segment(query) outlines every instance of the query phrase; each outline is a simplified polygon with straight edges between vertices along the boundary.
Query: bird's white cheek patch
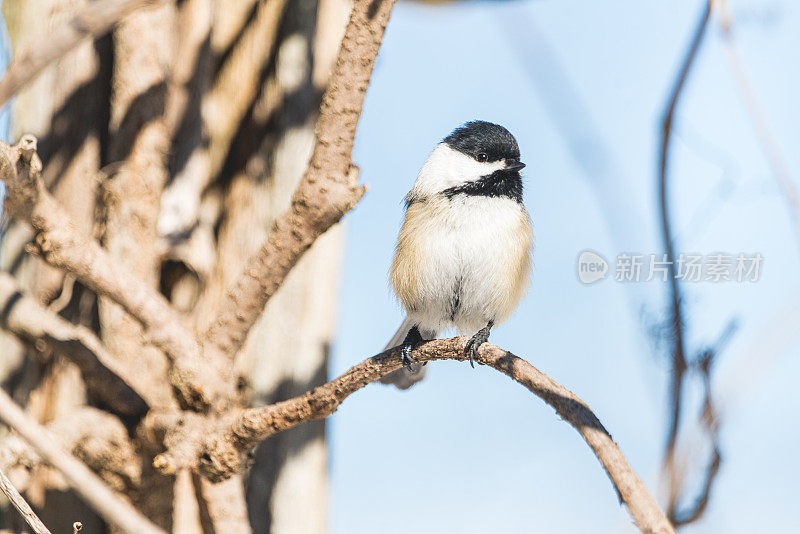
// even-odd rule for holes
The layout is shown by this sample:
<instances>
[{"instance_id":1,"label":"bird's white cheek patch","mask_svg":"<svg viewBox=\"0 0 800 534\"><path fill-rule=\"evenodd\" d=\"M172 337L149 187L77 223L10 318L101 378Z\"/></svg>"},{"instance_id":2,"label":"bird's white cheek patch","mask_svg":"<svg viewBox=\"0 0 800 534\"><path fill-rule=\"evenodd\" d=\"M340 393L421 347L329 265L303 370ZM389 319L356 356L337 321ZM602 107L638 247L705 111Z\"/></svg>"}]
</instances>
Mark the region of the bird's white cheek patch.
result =
<instances>
[{"instance_id":1,"label":"bird's white cheek patch","mask_svg":"<svg viewBox=\"0 0 800 534\"><path fill-rule=\"evenodd\" d=\"M444 143L440 143L425 162L411 191L411 196L418 198L425 198L441 192L447 189L477 180L483 176L489 175L505 166L504 161L488 162L479 162L470 156L454 150Z\"/></svg>"}]
</instances>

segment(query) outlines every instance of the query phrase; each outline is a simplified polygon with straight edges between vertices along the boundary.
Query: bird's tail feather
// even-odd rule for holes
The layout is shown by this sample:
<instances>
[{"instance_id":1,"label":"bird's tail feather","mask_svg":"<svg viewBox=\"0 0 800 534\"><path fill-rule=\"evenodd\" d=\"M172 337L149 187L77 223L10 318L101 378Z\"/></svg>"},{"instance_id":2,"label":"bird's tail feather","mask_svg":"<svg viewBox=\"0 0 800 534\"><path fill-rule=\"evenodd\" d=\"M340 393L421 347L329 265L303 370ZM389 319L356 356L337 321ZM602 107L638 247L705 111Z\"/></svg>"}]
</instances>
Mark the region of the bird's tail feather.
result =
<instances>
[{"instance_id":1,"label":"bird's tail feather","mask_svg":"<svg viewBox=\"0 0 800 534\"><path fill-rule=\"evenodd\" d=\"M399 369L381 378L381 383L394 385L400 389L406 390L424 378L426 373L426 367L421 364L413 364L410 366ZM384 348L383 352L399 345L404 341L408 333L414 325L413 321L406 317L396 332ZM433 331L420 331L424 340L436 339L437 332Z\"/></svg>"},{"instance_id":2,"label":"bird's tail feather","mask_svg":"<svg viewBox=\"0 0 800 534\"><path fill-rule=\"evenodd\" d=\"M403 342L408 333L415 324L406 316L398 329L383 349L382 352L399 345Z\"/></svg>"}]
</instances>

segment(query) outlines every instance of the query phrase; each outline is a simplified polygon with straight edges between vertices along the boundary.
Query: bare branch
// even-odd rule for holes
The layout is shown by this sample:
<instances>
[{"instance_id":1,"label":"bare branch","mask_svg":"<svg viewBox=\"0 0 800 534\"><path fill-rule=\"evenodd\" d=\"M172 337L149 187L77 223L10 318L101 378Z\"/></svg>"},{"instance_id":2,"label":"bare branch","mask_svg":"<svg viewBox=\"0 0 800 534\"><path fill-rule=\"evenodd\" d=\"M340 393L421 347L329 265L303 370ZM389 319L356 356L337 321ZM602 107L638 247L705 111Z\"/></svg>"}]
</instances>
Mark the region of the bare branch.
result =
<instances>
[{"instance_id":1,"label":"bare branch","mask_svg":"<svg viewBox=\"0 0 800 534\"><path fill-rule=\"evenodd\" d=\"M193 478L198 478L187 470L182 470L174 477L172 509L172 534L198 534L203 532L198 504L198 497L194 487Z\"/></svg>"},{"instance_id":2,"label":"bare branch","mask_svg":"<svg viewBox=\"0 0 800 534\"><path fill-rule=\"evenodd\" d=\"M669 509L668 514L671 522L677 527L683 526L698 520L706 510L710 499L712 488L721 467L722 458L720 450L715 442L711 455L711 459L709 464L705 471L704 481L700 491L695 501L686 510L680 510L677 507Z\"/></svg>"},{"instance_id":3,"label":"bare branch","mask_svg":"<svg viewBox=\"0 0 800 534\"><path fill-rule=\"evenodd\" d=\"M43 343L55 351L62 354L79 367L89 390L96 398L107 404L119 414L137 417L143 416L149 408L147 403L135 387L136 380L125 373L118 358L110 354L96 336L87 328L73 324L44 308L33 298L23 294L13 277L0 272L0 326L24 340L36 344Z\"/></svg>"},{"instance_id":4,"label":"bare branch","mask_svg":"<svg viewBox=\"0 0 800 534\"><path fill-rule=\"evenodd\" d=\"M50 33L42 40L35 42L17 54L8 67L4 76L0 81L0 105L4 104L22 88L37 77L49 65L64 56L84 40L90 37L97 37L106 33L121 19L141 6L158 2L163 0L106 0L102 2L90 3L75 13L69 23Z\"/></svg>"},{"instance_id":5,"label":"bare branch","mask_svg":"<svg viewBox=\"0 0 800 534\"><path fill-rule=\"evenodd\" d=\"M668 464L673 456L680 420L684 373L687 367L686 353L684 343L684 322L680 289L675 270L675 252L669 216L667 187L669 151L675 112L688 76L696 58L707 27L713 0L707 0L690 45L670 94L663 119L658 181L662 235L668 263L668 275L670 279L671 303L672 364L669 407L670 414L664 463Z\"/></svg>"},{"instance_id":6,"label":"bare branch","mask_svg":"<svg viewBox=\"0 0 800 534\"><path fill-rule=\"evenodd\" d=\"M141 460L125 427L120 420L106 412L87 405L62 416L46 425L47 430L55 436L66 450L83 462L99 476L115 491L126 492L139 487L141 480Z\"/></svg>"},{"instance_id":7,"label":"bare branch","mask_svg":"<svg viewBox=\"0 0 800 534\"><path fill-rule=\"evenodd\" d=\"M115 491L123 492L138 489L141 481L141 461L125 427L120 420L108 413L92 407L84 406L69 412L45 425L46 430L60 443L62 447L84 463L96 473ZM30 473L43 465L42 460L32 447L26 444L15 434L10 434L0 444L0 469L20 466Z\"/></svg>"},{"instance_id":8,"label":"bare branch","mask_svg":"<svg viewBox=\"0 0 800 534\"><path fill-rule=\"evenodd\" d=\"M213 483L201 477L198 481L202 498L203 515L208 517L214 533L237 534L251 534L251 529L245 504L244 487L242 475L236 475L220 483Z\"/></svg>"},{"instance_id":9,"label":"bare branch","mask_svg":"<svg viewBox=\"0 0 800 534\"><path fill-rule=\"evenodd\" d=\"M307 170L292 198L289 211L276 220L270 235L259 251L251 257L244 270L215 315L216 319L204 336L204 346L232 359L242 346L251 328L263 311L266 304L299 259L318 237L339 220L359 201L365 189L357 184L357 167L352 163L351 154L356 128L376 57L394 0L356 0L342 42L334 71L324 96L316 129L316 144Z\"/></svg>"},{"instance_id":10,"label":"bare branch","mask_svg":"<svg viewBox=\"0 0 800 534\"><path fill-rule=\"evenodd\" d=\"M14 506L25 521L31 528L35 534L50 534L50 532L44 524L28 505L19 493L14 487L3 472L4 471L0 470L0 489Z\"/></svg>"},{"instance_id":11,"label":"bare branch","mask_svg":"<svg viewBox=\"0 0 800 534\"><path fill-rule=\"evenodd\" d=\"M667 515L674 526L679 527L695 521L701 517L707 508L715 481L719 473L722 462L719 432L722 421L719 411L713 398L712 389L711 372L717 356L723 349L738 328L737 320L731 320L713 345L706 349L691 367L702 374L704 397L703 408L699 416L699 421L709 442L709 446L711 450L710 459L704 470L701 489L691 503L683 508L679 508L679 502L683 489L683 470L677 468L675 460L668 466L669 493L667 505ZM694 444L693 451L701 448L700 444Z\"/></svg>"},{"instance_id":12,"label":"bare branch","mask_svg":"<svg viewBox=\"0 0 800 534\"><path fill-rule=\"evenodd\" d=\"M41 178L42 163L36 152L36 138L27 134L13 147L0 142L0 176L9 190L4 206L13 217L27 221L37 232L30 250L38 253L46 262L71 274L98 294L109 297L120 305L144 326L149 340L167 353L171 361L170 382L181 395L182 402L191 407L204 409L225 396L225 380L220 380L221 372L201 363L200 349L191 330L185 326L181 317L162 295L123 266L119 265L92 239L79 233L64 210L46 189Z\"/></svg>"},{"instance_id":13,"label":"bare branch","mask_svg":"<svg viewBox=\"0 0 800 534\"><path fill-rule=\"evenodd\" d=\"M755 135L759 141L765 157L777 181L787 206L792 222L793 229L796 238L800 243L800 194L796 186L790 170L790 166L781 151L767 114L762 105L754 84L734 39L731 19L726 0L718 0L717 5L717 12L721 28L725 52L728 58L735 81L746 110L753 125Z\"/></svg>"},{"instance_id":14,"label":"bare branch","mask_svg":"<svg viewBox=\"0 0 800 534\"><path fill-rule=\"evenodd\" d=\"M214 481L220 481L242 471L248 465L250 452L255 445L274 434L306 422L324 418L332 414L348 396L385 375L402 367L399 348L395 347L355 366L339 377L301 396L264 407L245 410L220 423L217 430L212 431L207 420L203 420L205 428L191 429L196 423L190 419L171 426L173 436L165 441L179 444L180 450L169 450L156 458L155 463L163 467L196 467L205 476ZM525 387L555 409L560 416L577 430L592 449L610 478L620 498L641 530L652 533L670 533L674 531L662 512L609 434L588 406L578 397L524 360L494 345L483 344L476 361L500 371ZM440 360L465 361L464 347L468 337L429 341L414 350L413 357L420 362Z\"/></svg>"},{"instance_id":15,"label":"bare branch","mask_svg":"<svg viewBox=\"0 0 800 534\"><path fill-rule=\"evenodd\" d=\"M0 389L0 419L25 439L35 450L39 456L63 475L70 487L98 512L103 519L128 534L165 534L163 530L157 527L106 486L104 482L80 461L63 450L48 431L25 414L4 391Z\"/></svg>"}]
</instances>

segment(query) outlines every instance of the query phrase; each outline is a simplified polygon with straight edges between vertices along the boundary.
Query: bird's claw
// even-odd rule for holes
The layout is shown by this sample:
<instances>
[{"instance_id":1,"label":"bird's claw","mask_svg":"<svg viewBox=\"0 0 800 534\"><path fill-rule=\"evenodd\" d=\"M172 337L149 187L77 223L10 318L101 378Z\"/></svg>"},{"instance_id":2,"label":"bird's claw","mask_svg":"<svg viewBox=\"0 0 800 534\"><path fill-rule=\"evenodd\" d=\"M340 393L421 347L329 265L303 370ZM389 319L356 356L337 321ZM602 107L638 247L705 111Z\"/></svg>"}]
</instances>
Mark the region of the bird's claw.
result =
<instances>
[{"instance_id":1,"label":"bird's claw","mask_svg":"<svg viewBox=\"0 0 800 534\"><path fill-rule=\"evenodd\" d=\"M410 368L410 367L415 361L411 355L413 348L413 344L409 343L404 343L401 348L401 357L402 363L406 368Z\"/></svg>"},{"instance_id":2,"label":"bird's claw","mask_svg":"<svg viewBox=\"0 0 800 534\"><path fill-rule=\"evenodd\" d=\"M465 347L464 351L464 355L469 357L469 361L472 368L474 368L474 360L477 356L477 349L479 345L476 340L477 334L472 337Z\"/></svg>"},{"instance_id":3,"label":"bird's claw","mask_svg":"<svg viewBox=\"0 0 800 534\"><path fill-rule=\"evenodd\" d=\"M420 344L423 340L420 334L418 327L415 326L410 329L401 345L401 360L404 367L410 371L414 370L410 367L415 361L411 354L414 348Z\"/></svg>"},{"instance_id":4,"label":"bird's claw","mask_svg":"<svg viewBox=\"0 0 800 534\"><path fill-rule=\"evenodd\" d=\"M474 335L472 337L466 345L464 349L464 355L469 357L471 367L474 368L474 361L477 357L479 347L488 340L492 323L491 322L488 326L481 329Z\"/></svg>"}]
</instances>

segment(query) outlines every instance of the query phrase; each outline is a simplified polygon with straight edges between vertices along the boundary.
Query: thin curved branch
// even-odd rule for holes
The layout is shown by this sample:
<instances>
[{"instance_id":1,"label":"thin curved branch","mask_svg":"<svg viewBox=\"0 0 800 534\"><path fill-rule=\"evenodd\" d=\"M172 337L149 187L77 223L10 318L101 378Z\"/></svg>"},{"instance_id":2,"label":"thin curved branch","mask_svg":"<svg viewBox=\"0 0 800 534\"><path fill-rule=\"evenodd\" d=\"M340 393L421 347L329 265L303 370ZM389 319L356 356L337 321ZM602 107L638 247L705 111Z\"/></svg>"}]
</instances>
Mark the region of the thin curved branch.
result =
<instances>
[{"instance_id":1,"label":"thin curved branch","mask_svg":"<svg viewBox=\"0 0 800 534\"><path fill-rule=\"evenodd\" d=\"M677 527L681 527L696 521L704 514L710 501L711 493L714 483L719 473L722 461L721 451L715 442L711 455L711 459L704 475L703 483L700 491L695 501L688 507L684 509L671 508L668 512L671 521Z\"/></svg>"},{"instance_id":2,"label":"thin curved branch","mask_svg":"<svg viewBox=\"0 0 800 534\"><path fill-rule=\"evenodd\" d=\"M44 308L34 299L24 294L13 277L5 273L0 273L0 326L21 339L34 344L41 343L66 357L78 366L91 394L109 406L119 414L134 417L141 417L149 410L148 403L135 387L136 380L125 373L118 357L113 356L90 330L82 326L75 325Z\"/></svg>"},{"instance_id":3,"label":"thin curved branch","mask_svg":"<svg viewBox=\"0 0 800 534\"><path fill-rule=\"evenodd\" d=\"M671 463L680 422L683 380L687 365L686 352L684 342L684 321L681 294L675 268L675 253L668 206L669 199L667 190L668 180L668 163L672 129L675 112L690 72L697 56L707 28L713 0L707 0L683 63L670 94L662 122L662 132L658 178L660 217L662 236L667 257L671 296L672 358L670 393L670 417L666 443L665 464Z\"/></svg>"},{"instance_id":4,"label":"thin curved branch","mask_svg":"<svg viewBox=\"0 0 800 534\"><path fill-rule=\"evenodd\" d=\"M49 32L44 38L31 44L15 56L0 81L0 105L4 104L21 89L36 78L45 68L65 55L87 38L100 36L108 32L117 22L136 9L144 5L159 2L163 0L106 0L90 3L76 12L68 22L53 32Z\"/></svg>"},{"instance_id":5,"label":"thin curved branch","mask_svg":"<svg viewBox=\"0 0 800 534\"><path fill-rule=\"evenodd\" d=\"M173 426L173 431L180 434L179 444L182 454L196 455L192 458L166 458L172 451L158 457L154 463L169 466L193 462L203 475L215 481L222 480L245 469L249 462L248 454L256 444L276 433L306 422L330 416L348 396L402 366L399 348L396 347L354 366L341 376L301 396L261 408L244 410L222 424L216 432L209 431L207 420L201 422L207 426L194 430L187 428L195 425L189 419ZM475 361L500 371L525 387L556 410L559 415L577 430L592 449L611 480L620 498L641 530L650 533L673 533L673 529L610 435L587 405L578 397L524 360L494 345L483 344ZM415 349L412 355L419 362L439 360L465 360L464 347L468 337L430 341ZM193 448L187 445L187 441L199 437Z\"/></svg>"},{"instance_id":6,"label":"thin curved branch","mask_svg":"<svg viewBox=\"0 0 800 534\"><path fill-rule=\"evenodd\" d=\"M60 472L72 489L106 521L127 534L167 534L141 514L129 503L121 498L84 464L60 447L50 432L26 415L2 389L0 389L0 420L10 427L26 440L41 458Z\"/></svg>"},{"instance_id":7,"label":"thin curved branch","mask_svg":"<svg viewBox=\"0 0 800 534\"><path fill-rule=\"evenodd\" d=\"M45 187L41 177L42 163L36 152L36 138L26 134L15 147L0 142L0 177L7 187L7 195L4 207L12 217L28 222L36 233L29 250L37 254L49 264L71 274L99 295L106 296L119 304L145 327L148 340L161 349L169 356L171 365L170 382L180 394L182 403L192 408L205 409L227 395L226 380L220 380L220 372L201 360L200 348L192 331L184 325L182 318L163 296L125 267L119 264L89 236L81 235L64 209Z\"/></svg>"},{"instance_id":8,"label":"thin curved branch","mask_svg":"<svg viewBox=\"0 0 800 534\"><path fill-rule=\"evenodd\" d=\"M30 527L35 534L52 534L33 511L21 495L14 487L11 482L0 469L0 491L5 494L9 501L20 514Z\"/></svg>"},{"instance_id":9,"label":"thin curved branch","mask_svg":"<svg viewBox=\"0 0 800 534\"><path fill-rule=\"evenodd\" d=\"M267 240L258 252L253 255L215 314L216 319L204 336L204 347L222 355L222 360L231 361L243 344L250 330L262 313L267 302L276 291L292 268L314 241L356 205L366 190L357 183L357 167L352 163L351 154L356 128L378 50L395 0L355 0L331 79L324 95L316 128L316 143L306 172L292 198L289 211L277 219Z\"/></svg>"},{"instance_id":10,"label":"thin curved branch","mask_svg":"<svg viewBox=\"0 0 800 534\"><path fill-rule=\"evenodd\" d=\"M720 444L720 430L722 419L712 392L711 372L718 356L738 328L736 319L730 321L717 340L698 357L692 366L702 377L704 394L703 409L699 416L699 421L709 442L711 452L709 461L704 470L700 490L690 504L680 508L681 493L684 489L685 475L684 470L678 468L678 462L673 461L666 474L669 485L669 492L666 511L670 521L677 528L698 520L705 512L709 504L714 484L719 474L723 459ZM701 444L697 443L692 447L696 450L701 448Z\"/></svg>"}]
</instances>

